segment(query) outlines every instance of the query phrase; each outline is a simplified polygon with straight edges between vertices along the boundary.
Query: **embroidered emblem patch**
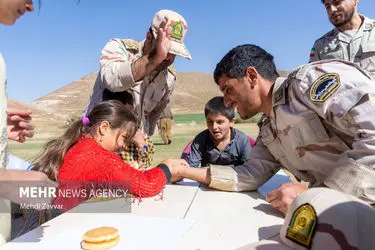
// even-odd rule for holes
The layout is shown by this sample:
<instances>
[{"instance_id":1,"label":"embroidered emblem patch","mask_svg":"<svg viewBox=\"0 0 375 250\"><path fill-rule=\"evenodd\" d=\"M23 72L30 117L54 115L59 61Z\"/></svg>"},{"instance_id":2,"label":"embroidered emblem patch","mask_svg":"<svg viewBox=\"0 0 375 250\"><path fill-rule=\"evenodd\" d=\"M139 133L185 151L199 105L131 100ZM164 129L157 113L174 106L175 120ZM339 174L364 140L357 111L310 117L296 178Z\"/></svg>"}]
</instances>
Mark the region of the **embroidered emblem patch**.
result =
<instances>
[{"instance_id":1,"label":"embroidered emblem patch","mask_svg":"<svg viewBox=\"0 0 375 250\"><path fill-rule=\"evenodd\" d=\"M287 238L296 243L309 248L311 244L311 241L316 229L317 223L316 213L313 207L309 204L305 204L301 206L296 210L295 210L291 218L290 223L287 230L286 237Z\"/></svg>"},{"instance_id":2,"label":"embroidered emblem patch","mask_svg":"<svg viewBox=\"0 0 375 250\"><path fill-rule=\"evenodd\" d=\"M281 86L275 93L273 97L274 101L274 103L276 103L282 99L283 95L283 89Z\"/></svg>"},{"instance_id":3,"label":"embroidered emblem patch","mask_svg":"<svg viewBox=\"0 0 375 250\"><path fill-rule=\"evenodd\" d=\"M180 22L175 22L172 26L172 32L171 37L177 39L177 40L181 40L184 28L182 23Z\"/></svg>"},{"instance_id":4,"label":"embroidered emblem patch","mask_svg":"<svg viewBox=\"0 0 375 250\"><path fill-rule=\"evenodd\" d=\"M123 42L125 45L126 49L139 50L139 43L134 40L130 39L124 39Z\"/></svg>"},{"instance_id":5,"label":"embroidered emblem patch","mask_svg":"<svg viewBox=\"0 0 375 250\"><path fill-rule=\"evenodd\" d=\"M175 76L177 73L177 71L173 64L171 64L168 68Z\"/></svg>"},{"instance_id":6,"label":"embroidered emblem patch","mask_svg":"<svg viewBox=\"0 0 375 250\"><path fill-rule=\"evenodd\" d=\"M329 73L331 74L327 74L323 75L316 80L315 81L312 86L310 90L310 99L315 102L323 102L326 100L339 88L340 84L340 79L338 74L337 74Z\"/></svg>"},{"instance_id":7,"label":"embroidered emblem patch","mask_svg":"<svg viewBox=\"0 0 375 250\"><path fill-rule=\"evenodd\" d=\"M372 23L366 23L365 28L367 30L371 30L374 26L374 24Z\"/></svg>"}]
</instances>

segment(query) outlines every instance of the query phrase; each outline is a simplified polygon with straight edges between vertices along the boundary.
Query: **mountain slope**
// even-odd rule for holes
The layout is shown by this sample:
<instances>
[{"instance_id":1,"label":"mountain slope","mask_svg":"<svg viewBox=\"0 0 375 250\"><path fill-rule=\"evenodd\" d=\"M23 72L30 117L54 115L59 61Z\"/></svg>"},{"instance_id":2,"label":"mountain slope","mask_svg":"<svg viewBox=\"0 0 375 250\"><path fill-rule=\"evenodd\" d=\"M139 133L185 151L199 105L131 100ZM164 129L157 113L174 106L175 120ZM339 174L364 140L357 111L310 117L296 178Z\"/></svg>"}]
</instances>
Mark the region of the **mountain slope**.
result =
<instances>
[{"instance_id":1,"label":"mountain slope","mask_svg":"<svg viewBox=\"0 0 375 250\"><path fill-rule=\"evenodd\" d=\"M91 73L65 86L39 98L31 103L24 103L13 100L9 100L9 106L13 106L25 109L29 109L33 110L33 118L36 120L46 120L62 122L68 120L73 117L79 117L82 113L89 99L92 87L97 76L97 73ZM203 113L205 103L211 98L221 94L218 87L214 81L212 74L208 74L197 72L178 72L177 83L171 101L172 110L176 114ZM285 71L279 71L281 76L285 76L289 73Z\"/></svg>"}]
</instances>

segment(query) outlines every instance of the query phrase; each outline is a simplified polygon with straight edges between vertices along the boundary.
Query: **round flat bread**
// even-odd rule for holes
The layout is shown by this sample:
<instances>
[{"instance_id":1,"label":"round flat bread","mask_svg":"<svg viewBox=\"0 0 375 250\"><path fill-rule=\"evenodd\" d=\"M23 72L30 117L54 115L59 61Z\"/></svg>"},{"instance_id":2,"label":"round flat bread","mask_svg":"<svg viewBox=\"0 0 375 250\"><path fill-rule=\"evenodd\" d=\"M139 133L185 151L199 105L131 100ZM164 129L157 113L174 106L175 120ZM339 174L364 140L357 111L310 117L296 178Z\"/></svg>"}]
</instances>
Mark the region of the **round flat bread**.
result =
<instances>
[{"instance_id":1,"label":"round flat bread","mask_svg":"<svg viewBox=\"0 0 375 250\"><path fill-rule=\"evenodd\" d=\"M82 241L81 245L82 249L87 250L107 250L116 246L118 243L120 239L120 237L117 237L113 239L108 241L98 242L90 242Z\"/></svg>"},{"instance_id":2,"label":"round flat bread","mask_svg":"<svg viewBox=\"0 0 375 250\"><path fill-rule=\"evenodd\" d=\"M88 231L83 235L83 239L85 242L92 243L109 241L119 237L119 233L117 229L113 227L98 227L100 228L95 228Z\"/></svg>"}]
</instances>

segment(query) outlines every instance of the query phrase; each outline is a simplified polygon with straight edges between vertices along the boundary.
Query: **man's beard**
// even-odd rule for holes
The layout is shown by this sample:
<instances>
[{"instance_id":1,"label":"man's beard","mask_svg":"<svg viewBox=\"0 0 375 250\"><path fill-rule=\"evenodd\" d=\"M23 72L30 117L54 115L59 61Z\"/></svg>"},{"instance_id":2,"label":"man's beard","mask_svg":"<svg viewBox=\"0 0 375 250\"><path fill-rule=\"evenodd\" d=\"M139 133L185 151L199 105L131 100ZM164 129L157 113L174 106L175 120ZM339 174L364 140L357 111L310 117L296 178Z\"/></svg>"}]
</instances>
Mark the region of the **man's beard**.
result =
<instances>
[{"instance_id":1,"label":"man's beard","mask_svg":"<svg viewBox=\"0 0 375 250\"><path fill-rule=\"evenodd\" d=\"M345 25L349 23L351 20L355 12L355 11L354 7L352 11L350 14L347 18L340 22L333 25L337 28L341 28L340 27Z\"/></svg>"}]
</instances>

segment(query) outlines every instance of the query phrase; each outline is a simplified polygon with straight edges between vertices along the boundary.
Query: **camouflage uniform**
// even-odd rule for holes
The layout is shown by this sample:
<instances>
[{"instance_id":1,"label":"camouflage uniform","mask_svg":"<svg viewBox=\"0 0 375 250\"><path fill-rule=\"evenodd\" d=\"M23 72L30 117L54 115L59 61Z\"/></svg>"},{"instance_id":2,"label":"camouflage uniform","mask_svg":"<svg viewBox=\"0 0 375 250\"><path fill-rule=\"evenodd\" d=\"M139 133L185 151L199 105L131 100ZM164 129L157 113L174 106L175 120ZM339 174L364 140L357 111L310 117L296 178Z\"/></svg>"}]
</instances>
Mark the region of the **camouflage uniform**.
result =
<instances>
[{"instance_id":1,"label":"camouflage uniform","mask_svg":"<svg viewBox=\"0 0 375 250\"><path fill-rule=\"evenodd\" d=\"M146 77L142 81L135 82L132 75L131 64L136 60L142 56L143 45L144 41L140 43L130 39L112 39L106 44L101 53L100 62L101 68L94 85L89 104L86 110L86 113L90 112L94 106L102 101L103 92L106 88L114 92L130 91L133 95L135 104L135 109L138 116L142 118L142 122L145 133L152 137L157 122L161 113L169 101L176 82L176 72L172 66L166 69Z\"/></svg>"},{"instance_id":2,"label":"camouflage uniform","mask_svg":"<svg viewBox=\"0 0 375 250\"><path fill-rule=\"evenodd\" d=\"M260 130L255 146L249 153L247 162L243 165L232 167L210 166L211 180L210 186L217 189L234 191L255 190L269 179L277 171L281 168L285 168L299 179L310 183L312 187L325 186L351 194L371 203L375 203L375 82L369 75L357 65L350 62L338 60L324 60L305 65L293 72L286 78L278 78L274 84L273 93L273 107L269 117L263 116L259 124Z\"/></svg>"},{"instance_id":3,"label":"camouflage uniform","mask_svg":"<svg viewBox=\"0 0 375 250\"><path fill-rule=\"evenodd\" d=\"M170 106L168 104L162 113L158 122L158 128L159 134L164 142L167 144L170 144L172 140L172 134L171 134L173 115Z\"/></svg>"},{"instance_id":4,"label":"camouflage uniform","mask_svg":"<svg viewBox=\"0 0 375 250\"><path fill-rule=\"evenodd\" d=\"M335 28L317 40L314 44L310 54L310 62L326 59L339 59L354 62L364 69L370 72L371 76L375 78L375 20L370 19L361 15L363 22L359 29L351 39L342 32Z\"/></svg>"}]
</instances>

